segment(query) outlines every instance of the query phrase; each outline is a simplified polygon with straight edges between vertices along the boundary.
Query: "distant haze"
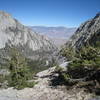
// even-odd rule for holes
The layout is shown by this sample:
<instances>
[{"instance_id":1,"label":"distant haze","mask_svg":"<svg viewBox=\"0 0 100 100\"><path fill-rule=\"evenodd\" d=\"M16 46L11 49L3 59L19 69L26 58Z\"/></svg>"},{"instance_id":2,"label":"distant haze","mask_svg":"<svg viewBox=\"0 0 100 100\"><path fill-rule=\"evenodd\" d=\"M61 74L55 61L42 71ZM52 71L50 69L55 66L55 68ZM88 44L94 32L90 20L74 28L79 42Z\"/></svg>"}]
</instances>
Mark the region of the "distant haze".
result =
<instances>
[{"instance_id":1,"label":"distant haze","mask_svg":"<svg viewBox=\"0 0 100 100\"><path fill-rule=\"evenodd\" d=\"M29 26L31 29L39 33L40 34L45 35L49 37L54 41L56 45L60 45L60 46L64 44L64 42L65 44L67 40L73 35L77 28L75 27L71 28L63 27L52 27L38 26Z\"/></svg>"}]
</instances>

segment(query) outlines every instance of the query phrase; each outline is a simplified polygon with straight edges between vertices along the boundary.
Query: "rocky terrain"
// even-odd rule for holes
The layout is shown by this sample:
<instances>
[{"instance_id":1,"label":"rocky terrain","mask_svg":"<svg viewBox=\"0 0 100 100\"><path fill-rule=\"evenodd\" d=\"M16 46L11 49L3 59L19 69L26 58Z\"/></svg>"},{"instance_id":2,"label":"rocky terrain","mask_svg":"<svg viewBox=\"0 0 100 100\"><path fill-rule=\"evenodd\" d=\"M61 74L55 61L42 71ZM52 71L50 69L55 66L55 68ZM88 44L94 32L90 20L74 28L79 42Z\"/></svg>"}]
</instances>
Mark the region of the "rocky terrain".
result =
<instances>
[{"instance_id":1,"label":"rocky terrain","mask_svg":"<svg viewBox=\"0 0 100 100\"><path fill-rule=\"evenodd\" d=\"M0 14L0 48L4 48L6 44L7 45L23 46L23 47L25 46L34 51L39 50L42 48L48 51L49 50L53 48L54 48L52 42L50 42L49 38L46 37L42 35L37 34L27 27L26 27L18 22L17 20L12 18L12 16L6 13L1 11Z\"/></svg>"},{"instance_id":2,"label":"rocky terrain","mask_svg":"<svg viewBox=\"0 0 100 100\"><path fill-rule=\"evenodd\" d=\"M26 88L22 90L17 90L12 88L4 89L0 89L0 100L90 100L92 98L92 94L86 93L85 93L83 89L76 89L78 90L74 89L68 90L65 88L67 87L62 85L61 87L60 85L56 87L49 85L51 84L51 80L54 76L58 76L59 75L55 73L55 67L52 68L48 68L50 69L43 71L39 73L37 73L37 74L34 78L36 82L39 82L32 88ZM63 64L60 66L64 65L66 64Z\"/></svg>"},{"instance_id":3,"label":"rocky terrain","mask_svg":"<svg viewBox=\"0 0 100 100\"><path fill-rule=\"evenodd\" d=\"M89 20L82 24L81 25L77 30L73 36L71 38L66 44L68 47L73 47L71 48L79 49L83 46L89 43L89 44L93 43L92 44L96 42L96 41L100 41L100 13L98 13L95 17Z\"/></svg>"},{"instance_id":4,"label":"rocky terrain","mask_svg":"<svg viewBox=\"0 0 100 100\"><path fill-rule=\"evenodd\" d=\"M18 20L14 19L11 15L5 12L1 11L0 12L0 62L1 60L0 65L4 59L1 58L6 58L9 54L8 52L10 47L12 47L13 46L18 48L25 56L27 58L34 60L43 59L41 60L46 59L48 61L52 61L53 56L54 58L53 54L55 54L57 50L57 48L51 40L46 36L38 34L29 28L21 24ZM44 54L45 52L45 56Z\"/></svg>"},{"instance_id":5,"label":"rocky terrain","mask_svg":"<svg viewBox=\"0 0 100 100\"><path fill-rule=\"evenodd\" d=\"M88 91L87 90L85 87L80 87L83 81L84 80L77 79L78 74L81 75L80 71L82 71L83 73L85 67L83 69L81 68L77 74L77 69L75 74L72 71L73 76L77 75L76 76L75 81L81 81L80 84L79 84L68 86L67 82L70 80L72 83L73 81L72 75L71 78L68 73L66 74L67 70L68 72L68 68L67 66L69 62L65 62L64 58L61 62L63 63L58 65L60 69L60 74L55 71L57 70L57 66L54 67L53 66L49 66L49 67L53 67L45 70L40 72L33 76L33 79L28 81L33 81L37 83L33 88L25 88L21 90L17 90L11 87L5 88L7 89L1 88L0 89L0 100L96 100L96 99L91 99L96 95ZM31 58L32 60L37 59L43 59L46 61L45 62L55 57L57 61L58 57L58 55L56 55L57 50L58 50L54 44L46 37L38 34L33 31L29 28L21 24L15 19L14 19L8 14L4 12L0 12L0 59L0 63L4 62L3 61L2 57L8 57L8 51L10 46L14 46L21 50L23 53L27 58ZM100 13L98 13L94 18L84 23L79 27L75 33L71 38L66 44L67 47L76 48L74 49L78 50L85 45L89 43L90 44L94 44L99 41L100 43ZM98 88L100 85L98 85L95 81L95 77L98 78L97 76L100 74L99 70L97 74L93 73L94 77L92 77L93 79L93 84L90 84L87 86L91 85L90 88L94 86L95 88L94 89ZM63 81L58 79L60 75L61 74L68 75L64 77L68 77L64 80L66 84L56 84ZM0 72L2 74L7 74L7 70L6 69L2 69ZM91 63L87 64L86 62L84 63L88 65ZM91 72L89 76L91 77ZM90 83L92 83L90 81L92 80L89 80ZM99 63L99 59L97 59L98 61ZM98 81L100 82L99 78ZM98 53L97 56L99 56ZM82 63L81 61L80 65ZM73 64L72 68L74 66ZM85 75L87 73L83 74ZM87 79L86 82L87 84ZM72 81L71 79L72 77ZM97 99L98 100L99 100L98 98Z\"/></svg>"}]
</instances>

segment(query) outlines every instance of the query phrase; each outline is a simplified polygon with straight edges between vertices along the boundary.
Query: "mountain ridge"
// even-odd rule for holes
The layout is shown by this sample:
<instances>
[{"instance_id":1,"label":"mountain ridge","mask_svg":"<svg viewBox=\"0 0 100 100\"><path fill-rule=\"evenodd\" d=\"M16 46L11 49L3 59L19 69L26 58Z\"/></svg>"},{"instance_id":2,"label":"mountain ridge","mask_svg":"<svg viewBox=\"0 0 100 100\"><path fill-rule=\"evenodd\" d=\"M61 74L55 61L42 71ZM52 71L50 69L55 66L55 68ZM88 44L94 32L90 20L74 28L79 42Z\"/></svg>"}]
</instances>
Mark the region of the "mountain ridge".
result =
<instances>
[{"instance_id":1,"label":"mountain ridge","mask_svg":"<svg viewBox=\"0 0 100 100\"><path fill-rule=\"evenodd\" d=\"M24 54L26 58L29 58L33 60L44 59L48 60L52 60L53 55L57 49L57 48L53 43L47 36L41 35L36 32L35 32L29 28L21 24L18 20L14 19L11 15L5 12L1 11L0 14L0 54L1 58L0 58L1 60L2 56L6 56L7 53L8 55L8 51L9 47L13 47L12 46L16 47ZM45 52L45 56L44 54Z\"/></svg>"},{"instance_id":2,"label":"mountain ridge","mask_svg":"<svg viewBox=\"0 0 100 100\"><path fill-rule=\"evenodd\" d=\"M73 35L77 28L75 27L69 28L62 26L53 27L39 26L29 26L33 31L37 31L38 33L49 37L50 39L51 37L51 41L52 39L56 46L57 45L59 47L60 47L65 44L68 39Z\"/></svg>"},{"instance_id":3,"label":"mountain ridge","mask_svg":"<svg viewBox=\"0 0 100 100\"><path fill-rule=\"evenodd\" d=\"M58 37L58 38L66 38L66 36L68 36L68 35L73 34L76 29L76 27L68 28L63 26L57 26L57 27L46 27L46 26L28 26L35 31L39 32L40 34L44 34L46 35L53 38L57 38ZM69 32L70 32L70 33ZM69 33L69 34L68 34ZM57 36L58 35L58 36Z\"/></svg>"},{"instance_id":4,"label":"mountain ridge","mask_svg":"<svg viewBox=\"0 0 100 100\"><path fill-rule=\"evenodd\" d=\"M78 50L79 49L84 46L88 44L91 44L91 42L94 43L92 42L99 41L100 41L100 13L97 13L95 17L81 24L79 28L77 29L75 33L69 40L66 44L66 46L74 48ZM92 41L93 39L94 38L95 38L94 41ZM97 39L98 36L98 40Z\"/></svg>"}]
</instances>

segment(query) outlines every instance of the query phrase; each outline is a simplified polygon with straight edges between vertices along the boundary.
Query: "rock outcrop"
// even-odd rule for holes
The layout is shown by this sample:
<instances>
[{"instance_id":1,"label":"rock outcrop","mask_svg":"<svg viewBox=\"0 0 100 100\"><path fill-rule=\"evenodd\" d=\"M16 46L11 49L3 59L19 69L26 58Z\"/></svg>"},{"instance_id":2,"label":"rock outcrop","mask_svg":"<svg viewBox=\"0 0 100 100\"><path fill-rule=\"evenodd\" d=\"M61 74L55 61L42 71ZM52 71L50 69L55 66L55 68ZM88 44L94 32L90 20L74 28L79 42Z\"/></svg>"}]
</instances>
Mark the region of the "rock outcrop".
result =
<instances>
[{"instance_id":1,"label":"rock outcrop","mask_svg":"<svg viewBox=\"0 0 100 100\"><path fill-rule=\"evenodd\" d=\"M69 40L66 44L68 46L66 47L71 47L76 49L77 50L84 46L85 45L89 43L89 44L93 43L92 44L96 42L96 41L100 41L100 13L98 13L95 17L87 21L80 26L75 33Z\"/></svg>"},{"instance_id":2,"label":"rock outcrop","mask_svg":"<svg viewBox=\"0 0 100 100\"><path fill-rule=\"evenodd\" d=\"M10 15L9 14L2 11L0 11L0 64L3 60L1 59L3 55L3 57L4 57L8 55L8 48L12 46L14 46L21 50L23 53L27 58L31 58L32 60L41 59L45 59L49 60L52 59L53 55L57 49L55 45L53 43L48 37L41 35L38 34L32 30L28 27L25 26L21 24L15 19Z\"/></svg>"},{"instance_id":3,"label":"rock outcrop","mask_svg":"<svg viewBox=\"0 0 100 100\"><path fill-rule=\"evenodd\" d=\"M48 68L50 69L43 71L39 73L38 72L35 79L37 79L34 81L39 82L32 88L26 88L22 90L18 90L11 88L5 89L1 89L0 92L0 100L89 100L91 98L92 94L86 93L83 91L85 90L79 89L76 90L76 89L67 90L65 86L61 86L55 87L51 86L50 83L52 78L50 77L57 76L54 72L55 71L55 67L51 68Z\"/></svg>"}]
</instances>

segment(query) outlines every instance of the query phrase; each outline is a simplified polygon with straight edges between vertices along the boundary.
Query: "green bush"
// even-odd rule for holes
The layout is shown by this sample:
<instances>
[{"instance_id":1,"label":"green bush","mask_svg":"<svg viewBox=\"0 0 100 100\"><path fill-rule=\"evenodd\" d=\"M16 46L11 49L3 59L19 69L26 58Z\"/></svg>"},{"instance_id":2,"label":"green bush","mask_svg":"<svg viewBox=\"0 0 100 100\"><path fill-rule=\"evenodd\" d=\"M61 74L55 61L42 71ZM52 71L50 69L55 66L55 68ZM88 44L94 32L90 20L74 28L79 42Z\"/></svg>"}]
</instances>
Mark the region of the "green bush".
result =
<instances>
[{"instance_id":1,"label":"green bush","mask_svg":"<svg viewBox=\"0 0 100 100\"><path fill-rule=\"evenodd\" d=\"M31 88L34 87L35 84L37 84L37 82L28 82L27 85L27 87Z\"/></svg>"},{"instance_id":2,"label":"green bush","mask_svg":"<svg viewBox=\"0 0 100 100\"><path fill-rule=\"evenodd\" d=\"M78 52L76 52L74 56L76 57L72 57L75 59L72 59L72 60L67 67L68 67L68 69L66 73L65 72L63 76L63 73L59 73L62 74L63 78L66 80L68 80L68 78L77 78L75 79L80 78L87 77L90 73L90 76L92 72L93 74L93 71L98 70L100 67L100 49L97 47L91 46L87 46L83 48Z\"/></svg>"},{"instance_id":3,"label":"green bush","mask_svg":"<svg viewBox=\"0 0 100 100\"><path fill-rule=\"evenodd\" d=\"M2 75L0 75L0 83L3 83L5 79L6 78Z\"/></svg>"},{"instance_id":4,"label":"green bush","mask_svg":"<svg viewBox=\"0 0 100 100\"><path fill-rule=\"evenodd\" d=\"M62 56L67 57L65 58L69 61L73 59L75 59L75 50L74 50L71 48L65 47L67 48L62 48L61 52L60 50Z\"/></svg>"},{"instance_id":5,"label":"green bush","mask_svg":"<svg viewBox=\"0 0 100 100\"><path fill-rule=\"evenodd\" d=\"M63 68L62 68L57 65L55 69L57 72L62 72L63 70Z\"/></svg>"},{"instance_id":6,"label":"green bush","mask_svg":"<svg viewBox=\"0 0 100 100\"><path fill-rule=\"evenodd\" d=\"M100 65L100 49L89 46L87 47L82 48L79 52L77 52L74 58L76 59L72 60L72 61L69 65L69 67L75 68L76 66L76 68L79 67L89 67L94 68L92 67L97 68L98 67L99 69Z\"/></svg>"},{"instance_id":7,"label":"green bush","mask_svg":"<svg viewBox=\"0 0 100 100\"><path fill-rule=\"evenodd\" d=\"M62 76L65 81L66 81L72 77L68 74L64 73L62 73Z\"/></svg>"},{"instance_id":8,"label":"green bush","mask_svg":"<svg viewBox=\"0 0 100 100\"><path fill-rule=\"evenodd\" d=\"M28 79L29 81L32 77L32 75L30 71L28 65L27 67L27 63L24 56L15 48L12 48L11 51L11 58L9 62L9 69L10 73L8 82L9 84L9 86L11 86L17 89L22 89L28 86L27 83L28 85Z\"/></svg>"}]
</instances>

